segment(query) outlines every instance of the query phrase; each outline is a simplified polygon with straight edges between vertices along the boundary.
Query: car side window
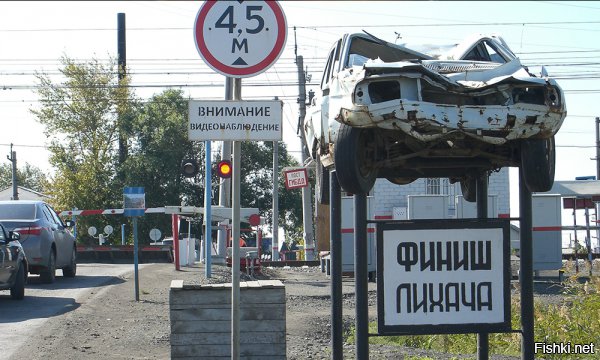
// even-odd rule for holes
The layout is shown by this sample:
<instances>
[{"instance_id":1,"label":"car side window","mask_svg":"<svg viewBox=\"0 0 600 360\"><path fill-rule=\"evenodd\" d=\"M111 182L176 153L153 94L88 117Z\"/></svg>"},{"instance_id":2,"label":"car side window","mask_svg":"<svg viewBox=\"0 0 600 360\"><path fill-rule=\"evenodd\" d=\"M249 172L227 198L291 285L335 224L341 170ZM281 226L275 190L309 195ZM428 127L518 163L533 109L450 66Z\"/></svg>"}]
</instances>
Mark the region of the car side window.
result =
<instances>
[{"instance_id":1,"label":"car side window","mask_svg":"<svg viewBox=\"0 0 600 360\"><path fill-rule=\"evenodd\" d=\"M479 44L473 48L468 54L463 57L463 60L480 61L490 61L489 55L487 54L486 49L481 46L481 44Z\"/></svg>"},{"instance_id":2,"label":"car side window","mask_svg":"<svg viewBox=\"0 0 600 360\"><path fill-rule=\"evenodd\" d=\"M50 207L46 205L47 208L52 217L54 222L60 227L64 227L64 224L56 212Z\"/></svg>"},{"instance_id":3,"label":"car side window","mask_svg":"<svg viewBox=\"0 0 600 360\"><path fill-rule=\"evenodd\" d=\"M46 217L50 223L55 225L55 226L59 227L61 226L59 222L58 224L56 220L52 215L52 211L44 204L43 206L42 204L43 211Z\"/></svg>"},{"instance_id":4,"label":"car side window","mask_svg":"<svg viewBox=\"0 0 600 360\"><path fill-rule=\"evenodd\" d=\"M484 44L485 47L490 59L492 62L501 63L501 64L506 63L506 60L501 56L493 45L487 41L485 41Z\"/></svg>"},{"instance_id":5,"label":"car side window","mask_svg":"<svg viewBox=\"0 0 600 360\"><path fill-rule=\"evenodd\" d=\"M332 49L328 56L328 59L326 65L324 69L323 76L321 82L321 89L323 90L328 87L328 82L333 62L334 49Z\"/></svg>"},{"instance_id":6,"label":"car side window","mask_svg":"<svg viewBox=\"0 0 600 360\"><path fill-rule=\"evenodd\" d=\"M322 79L321 84L321 89L324 90L329 88L329 83L332 77L335 70L335 66L339 63L338 59L341 45L341 40L338 41L335 45L330 51L326 65L324 70Z\"/></svg>"},{"instance_id":7,"label":"car side window","mask_svg":"<svg viewBox=\"0 0 600 360\"><path fill-rule=\"evenodd\" d=\"M40 205L41 211L42 212L44 217L48 222L53 223L54 223L54 220L51 215L48 211L47 207L44 205Z\"/></svg>"}]
</instances>

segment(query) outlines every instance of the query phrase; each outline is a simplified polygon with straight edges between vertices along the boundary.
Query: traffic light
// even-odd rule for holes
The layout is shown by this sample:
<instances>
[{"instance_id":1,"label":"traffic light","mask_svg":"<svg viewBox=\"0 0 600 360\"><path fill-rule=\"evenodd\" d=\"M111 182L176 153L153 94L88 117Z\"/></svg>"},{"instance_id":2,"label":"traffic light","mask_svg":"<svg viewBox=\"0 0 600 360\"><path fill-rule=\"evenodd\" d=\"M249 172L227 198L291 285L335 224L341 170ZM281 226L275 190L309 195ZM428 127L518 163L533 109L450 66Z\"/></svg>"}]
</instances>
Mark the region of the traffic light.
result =
<instances>
[{"instance_id":1,"label":"traffic light","mask_svg":"<svg viewBox=\"0 0 600 360\"><path fill-rule=\"evenodd\" d=\"M232 165L230 160L222 160L217 164L217 168L216 171L218 176L222 178L230 178L232 174Z\"/></svg>"},{"instance_id":2,"label":"traffic light","mask_svg":"<svg viewBox=\"0 0 600 360\"><path fill-rule=\"evenodd\" d=\"M181 167L181 171L184 176L188 178L191 178L197 175L199 171L199 167L197 161L194 159L184 159L182 162Z\"/></svg>"}]
</instances>

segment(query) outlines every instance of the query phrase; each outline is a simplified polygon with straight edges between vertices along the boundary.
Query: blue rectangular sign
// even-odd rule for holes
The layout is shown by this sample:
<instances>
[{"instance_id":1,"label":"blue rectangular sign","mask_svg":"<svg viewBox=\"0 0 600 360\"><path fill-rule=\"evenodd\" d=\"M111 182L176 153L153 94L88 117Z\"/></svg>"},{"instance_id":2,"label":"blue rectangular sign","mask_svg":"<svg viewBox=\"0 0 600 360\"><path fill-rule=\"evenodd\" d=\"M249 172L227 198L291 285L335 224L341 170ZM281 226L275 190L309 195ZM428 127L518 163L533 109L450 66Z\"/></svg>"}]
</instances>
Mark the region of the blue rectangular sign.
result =
<instances>
[{"instance_id":1,"label":"blue rectangular sign","mask_svg":"<svg viewBox=\"0 0 600 360\"><path fill-rule=\"evenodd\" d=\"M145 212L145 196L144 187L126 187L123 192L124 206L124 216L143 216Z\"/></svg>"}]
</instances>

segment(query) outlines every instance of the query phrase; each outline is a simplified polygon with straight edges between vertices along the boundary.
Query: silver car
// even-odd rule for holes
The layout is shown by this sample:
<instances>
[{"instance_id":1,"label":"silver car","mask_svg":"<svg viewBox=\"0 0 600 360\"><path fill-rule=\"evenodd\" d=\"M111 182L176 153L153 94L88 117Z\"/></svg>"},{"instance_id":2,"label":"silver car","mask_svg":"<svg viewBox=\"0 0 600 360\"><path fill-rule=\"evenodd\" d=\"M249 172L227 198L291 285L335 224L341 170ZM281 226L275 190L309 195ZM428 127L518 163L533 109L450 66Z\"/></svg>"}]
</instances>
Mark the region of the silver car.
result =
<instances>
[{"instance_id":1,"label":"silver car","mask_svg":"<svg viewBox=\"0 0 600 360\"><path fill-rule=\"evenodd\" d=\"M327 203L328 170L335 168L341 187L350 193L369 192L377 178L385 178L396 184L407 184L419 178L447 177L452 182L460 182L466 200L475 201L475 181L485 174L508 166L521 167L526 185L532 192L548 191L554 182L555 154L554 137L566 116L564 93L556 82L542 68L538 75L522 64L501 37L494 35L477 35L441 54L425 53L403 46L392 44L367 33L345 34L332 46L323 74L320 91L303 125L307 148L317 163L317 189L320 202Z\"/></svg>"},{"instance_id":2,"label":"silver car","mask_svg":"<svg viewBox=\"0 0 600 360\"><path fill-rule=\"evenodd\" d=\"M72 221L63 222L52 208L43 201L36 201L18 200L16 201L0 201L0 222L9 230L20 234L20 241L27 256L29 264L29 272L33 274L39 274L43 282L50 283L54 282L56 269L62 269L64 277L75 277L77 266L76 240L68 229L73 225Z\"/></svg>"}]
</instances>

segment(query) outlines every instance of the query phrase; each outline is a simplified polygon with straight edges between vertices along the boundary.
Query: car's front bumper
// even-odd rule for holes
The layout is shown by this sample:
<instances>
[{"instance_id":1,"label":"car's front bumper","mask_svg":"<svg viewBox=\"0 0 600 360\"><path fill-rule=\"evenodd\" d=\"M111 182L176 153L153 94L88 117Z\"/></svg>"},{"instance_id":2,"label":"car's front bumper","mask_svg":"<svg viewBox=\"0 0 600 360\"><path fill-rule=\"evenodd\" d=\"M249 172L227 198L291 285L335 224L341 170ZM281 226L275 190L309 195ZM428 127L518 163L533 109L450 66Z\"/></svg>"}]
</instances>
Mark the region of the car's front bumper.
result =
<instances>
[{"instance_id":1,"label":"car's front bumper","mask_svg":"<svg viewBox=\"0 0 600 360\"><path fill-rule=\"evenodd\" d=\"M424 142L429 142L441 138L451 138L453 133L461 133L491 144L500 145L512 140L538 137L547 138L555 134L561 126L565 113L549 111L547 107L538 105L526 104L517 104L509 106L461 106L399 100L394 100L386 102L368 105L360 105L349 108L342 108L338 120L351 126L365 128L379 128L391 130L399 130L414 138Z\"/></svg>"}]
</instances>

